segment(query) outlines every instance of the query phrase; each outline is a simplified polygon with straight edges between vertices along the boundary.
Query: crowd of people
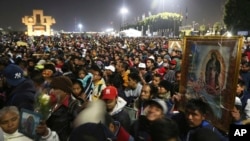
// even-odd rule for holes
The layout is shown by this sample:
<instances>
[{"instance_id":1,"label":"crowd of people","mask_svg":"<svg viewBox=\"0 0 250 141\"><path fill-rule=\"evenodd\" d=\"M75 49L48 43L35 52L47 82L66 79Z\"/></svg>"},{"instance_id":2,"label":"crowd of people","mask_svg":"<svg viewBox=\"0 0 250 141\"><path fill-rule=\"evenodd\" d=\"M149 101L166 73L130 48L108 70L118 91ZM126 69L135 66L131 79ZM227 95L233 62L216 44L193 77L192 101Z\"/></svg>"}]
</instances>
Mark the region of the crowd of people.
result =
<instances>
[{"instance_id":1,"label":"crowd of people","mask_svg":"<svg viewBox=\"0 0 250 141\"><path fill-rule=\"evenodd\" d=\"M169 39L162 37L153 38L143 37L135 38L117 37L94 34L90 35L76 34L62 34L56 37L41 36L32 38L22 34L1 35L0 53L1 51L0 66L1 75L0 84L0 140L7 141L27 141L31 140L50 141L103 141L107 140L120 141L199 141L203 140L224 141L228 140L228 135L216 127L205 118L210 106L201 98L194 98L186 99L184 95L179 93L179 88L181 77L182 50L178 47L174 47L170 50L168 46ZM248 49L245 49L242 56L239 78L236 93L235 107L232 111L232 124L248 124L250 116L249 84L250 78L250 64L248 54ZM42 93L49 97L49 114L43 117L34 130L38 137L34 139L27 136L19 131L20 127L21 109L39 112L37 104ZM25 42L28 46L18 46L17 41ZM178 109L181 104L184 110ZM186 103L181 103L185 99Z\"/></svg>"}]
</instances>

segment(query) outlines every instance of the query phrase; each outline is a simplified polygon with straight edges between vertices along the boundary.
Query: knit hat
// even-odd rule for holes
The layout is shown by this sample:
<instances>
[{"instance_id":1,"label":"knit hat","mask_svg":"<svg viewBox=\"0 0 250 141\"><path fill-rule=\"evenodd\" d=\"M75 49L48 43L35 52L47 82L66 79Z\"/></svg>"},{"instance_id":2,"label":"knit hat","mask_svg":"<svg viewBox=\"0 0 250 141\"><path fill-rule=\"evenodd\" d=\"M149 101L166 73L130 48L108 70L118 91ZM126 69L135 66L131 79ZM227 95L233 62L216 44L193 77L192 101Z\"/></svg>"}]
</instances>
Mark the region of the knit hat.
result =
<instances>
[{"instance_id":1,"label":"knit hat","mask_svg":"<svg viewBox=\"0 0 250 141\"><path fill-rule=\"evenodd\" d=\"M55 65L50 63L46 63L45 65L44 63L44 70L47 69L52 70L54 74L56 72Z\"/></svg>"},{"instance_id":2,"label":"knit hat","mask_svg":"<svg viewBox=\"0 0 250 141\"><path fill-rule=\"evenodd\" d=\"M106 88L102 90L102 97L100 98L104 99L108 99L112 100L116 98L118 96L118 92L116 88L117 87L111 86L107 86Z\"/></svg>"},{"instance_id":3,"label":"knit hat","mask_svg":"<svg viewBox=\"0 0 250 141\"><path fill-rule=\"evenodd\" d=\"M73 93L72 92L72 87L73 85L71 80L66 76L57 76L59 77L54 77L52 80L50 86L51 84L51 88L58 89L59 89L69 94Z\"/></svg>"},{"instance_id":4,"label":"knit hat","mask_svg":"<svg viewBox=\"0 0 250 141\"><path fill-rule=\"evenodd\" d=\"M171 59L170 54L169 56L168 54L164 56L164 59L166 59L170 61L171 61Z\"/></svg>"},{"instance_id":5,"label":"knit hat","mask_svg":"<svg viewBox=\"0 0 250 141\"><path fill-rule=\"evenodd\" d=\"M23 75L23 70L17 65L13 64L9 64L3 71L3 74L6 78L7 83L12 86L16 86L25 80L25 79Z\"/></svg>"},{"instance_id":6,"label":"knit hat","mask_svg":"<svg viewBox=\"0 0 250 141\"><path fill-rule=\"evenodd\" d=\"M171 91L172 89L172 83L166 80L161 80L159 84L159 86L161 86L165 88L166 90Z\"/></svg>"}]
</instances>

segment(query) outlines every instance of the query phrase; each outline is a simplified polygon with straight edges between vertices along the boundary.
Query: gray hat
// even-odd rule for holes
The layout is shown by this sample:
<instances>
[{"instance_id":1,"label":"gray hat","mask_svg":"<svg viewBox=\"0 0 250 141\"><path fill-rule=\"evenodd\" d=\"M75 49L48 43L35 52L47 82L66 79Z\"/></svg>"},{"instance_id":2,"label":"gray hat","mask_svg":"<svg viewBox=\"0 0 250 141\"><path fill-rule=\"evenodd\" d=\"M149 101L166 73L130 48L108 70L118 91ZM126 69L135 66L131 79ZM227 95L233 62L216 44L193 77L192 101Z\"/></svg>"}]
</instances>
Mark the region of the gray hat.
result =
<instances>
[{"instance_id":1,"label":"gray hat","mask_svg":"<svg viewBox=\"0 0 250 141\"><path fill-rule=\"evenodd\" d=\"M164 56L164 59L166 59L170 61L171 61L171 59L170 54L169 56L168 54Z\"/></svg>"},{"instance_id":2,"label":"gray hat","mask_svg":"<svg viewBox=\"0 0 250 141\"><path fill-rule=\"evenodd\" d=\"M160 106L162 109L164 114L166 114L168 110L168 108L166 102L164 100L157 98L155 99L149 100L146 105L156 104Z\"/></svg>"}]
</instances>

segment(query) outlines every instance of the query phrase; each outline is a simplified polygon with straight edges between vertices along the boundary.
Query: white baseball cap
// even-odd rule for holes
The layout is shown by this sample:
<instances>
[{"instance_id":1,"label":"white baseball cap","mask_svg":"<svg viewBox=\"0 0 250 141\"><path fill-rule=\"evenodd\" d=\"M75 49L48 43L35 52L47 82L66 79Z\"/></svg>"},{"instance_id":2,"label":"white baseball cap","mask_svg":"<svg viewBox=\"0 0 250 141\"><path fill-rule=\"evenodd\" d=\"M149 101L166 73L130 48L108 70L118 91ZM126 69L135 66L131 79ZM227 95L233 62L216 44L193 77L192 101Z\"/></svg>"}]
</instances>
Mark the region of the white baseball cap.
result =
<instances>
[{"instance_id":1,"label":"white baseball cap","mask_svg":"<svg viewBox=\"0 0 250 141\"><path fill-rule=\"evenodd\" d=\"M141 68L146 68L146 64L144 63L139 63L138 67Z\"/></svg>"},{"instance_id":2,"label":"white baseball cap","mask_svg":"<svg viewBox=\"0 0 250 141\"><path fill-rule=\"evenodd\" d=\"M106 71L107 70L112 70L110 71L115 72L115 67L111 65L107 66L105 66Z\"/></svg>"}]
</instances>

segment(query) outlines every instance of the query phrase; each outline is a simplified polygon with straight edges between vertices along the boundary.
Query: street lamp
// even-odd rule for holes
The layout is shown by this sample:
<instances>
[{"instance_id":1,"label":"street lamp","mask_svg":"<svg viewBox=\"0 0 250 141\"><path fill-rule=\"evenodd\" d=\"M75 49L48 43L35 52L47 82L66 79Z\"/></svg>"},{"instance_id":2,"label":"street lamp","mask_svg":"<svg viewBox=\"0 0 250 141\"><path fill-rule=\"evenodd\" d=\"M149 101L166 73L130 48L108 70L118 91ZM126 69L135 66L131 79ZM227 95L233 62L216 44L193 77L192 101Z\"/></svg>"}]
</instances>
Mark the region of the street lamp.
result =
<instances>
[{"instance_id":1,"label":"street lamp","mask_svg":"<svg viewBox=\"0 0 250 141\"><path fill-rule=\"evenodd\" d=\"M82 23L78 24L79 31L82 32L82 24L80 24Z\"/></svg>"},{"instance_id":2,"label":"street lamp","mask_svg":"<svg viewBox=\"0 0 250 141\"><path fill-rule=\"evenodd\" d=\"M125 23L124 25L125 20L125 16L128 12L128 9L124 7L122 7L120 11L120 12L122 15L122 27L124 27Z\"/></svg>"}]
</instances>

